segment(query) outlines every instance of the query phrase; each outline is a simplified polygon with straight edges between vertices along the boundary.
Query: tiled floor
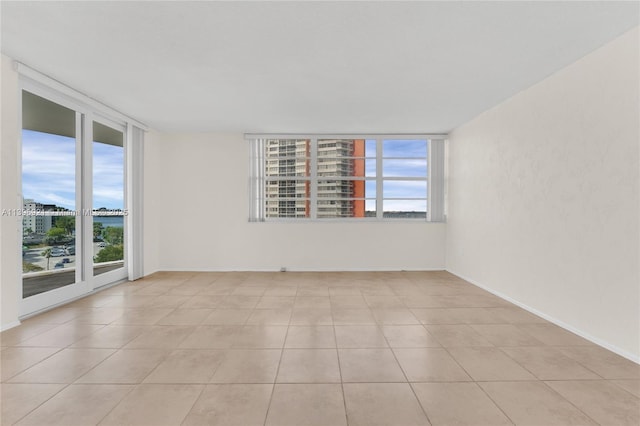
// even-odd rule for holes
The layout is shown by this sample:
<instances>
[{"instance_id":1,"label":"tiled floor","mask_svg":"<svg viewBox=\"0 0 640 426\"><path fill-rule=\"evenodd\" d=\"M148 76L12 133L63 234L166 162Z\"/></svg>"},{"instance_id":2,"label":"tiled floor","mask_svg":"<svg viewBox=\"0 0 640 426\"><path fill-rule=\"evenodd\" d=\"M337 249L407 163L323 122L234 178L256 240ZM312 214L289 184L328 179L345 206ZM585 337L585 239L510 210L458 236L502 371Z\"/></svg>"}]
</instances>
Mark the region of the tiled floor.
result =
<instances>
[{"instance_id":1,"label":"tiled floor","mask_svg":"<svg viewBox=\"0 0 640 426\"><path fill-rule=\"evenodd\" d=\"M640 425L640 366L622 358L444 272L352 273L286 273L159 273L138 282L123 284L25 321L18 327L1 333L2 425L196 425L506 425Z\"/></svg>"}]
</instances>

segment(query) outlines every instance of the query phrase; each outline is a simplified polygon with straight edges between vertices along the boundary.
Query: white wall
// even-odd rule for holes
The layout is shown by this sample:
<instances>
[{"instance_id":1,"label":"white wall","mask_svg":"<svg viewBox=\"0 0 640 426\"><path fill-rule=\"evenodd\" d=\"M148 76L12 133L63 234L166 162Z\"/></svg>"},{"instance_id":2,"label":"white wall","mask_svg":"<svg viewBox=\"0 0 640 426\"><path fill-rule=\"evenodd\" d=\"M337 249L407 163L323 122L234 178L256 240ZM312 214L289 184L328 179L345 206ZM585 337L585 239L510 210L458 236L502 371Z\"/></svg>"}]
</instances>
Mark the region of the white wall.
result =
<instances>
[{"instance_id":1,"label":"white wall","mask_svg":"<svg viewBox=\"0 0 640 426\"><path fill-rule=\"evenodd\" d=\"M419 270L444 268L445 225L433 223L292 223L248 223L248 190L249 154L248 145L241 134L157 134L149 141L148 148L153 149L153 159L148 156L147 161L156 162L155 169L147 174L147 188L151 189L157 202L154 208L156 216L147 215L158 235L158 269L163 270L277 270L283 266L291 270Z\"/></svg>"},{"instance_id":2,"label":"white wall","mask_svg":"<svg viewBox=\"0 0 640 426\"><path fill-rule=\"evenodd\" d=\"M168 171L160 169L161 160L159 157L159 145L156 141L159 135L154 131L145 132L144 141L144 172L143 185L144 189L143 200L143 261L144 275L148 275L155 272L159 271L159 253L160 237L158 228L160 223L159 216L159 211L164 204L163 190L162 185L158 185L158 178Z\"/></svg>"},{"instance_id":3,"label":"white wall","mask_svg":"<svg viewBox=\"0 0 640 426\"><path fill-rule=\"evenodd\" d=\"M12 67L12 60L2 54L1 61L1 87L0 91L1 105L1 132L0 155L0 209L17 209L22 207L18 201L18 155L19 143L18 106L19 95L18 76ZM0 329L5 329L18 324L18 314L21 286L19 246L20 240L19 232L20 218L3 214L0 219Z\"/></svg>"},{"instance_id":4,"label":"white wall","mask_svg":"<svg viewBox=\"0 0 640 426\"><path fill-rule=\"evenodd\" d=\"M637 28L455 130L450 139L449 212L447 234L447 269L492 291L512 299L620 353L638 361L640 354L640 314L639 237L640 233L639 134L639 35Z\"/></svg>"}]
</instances>

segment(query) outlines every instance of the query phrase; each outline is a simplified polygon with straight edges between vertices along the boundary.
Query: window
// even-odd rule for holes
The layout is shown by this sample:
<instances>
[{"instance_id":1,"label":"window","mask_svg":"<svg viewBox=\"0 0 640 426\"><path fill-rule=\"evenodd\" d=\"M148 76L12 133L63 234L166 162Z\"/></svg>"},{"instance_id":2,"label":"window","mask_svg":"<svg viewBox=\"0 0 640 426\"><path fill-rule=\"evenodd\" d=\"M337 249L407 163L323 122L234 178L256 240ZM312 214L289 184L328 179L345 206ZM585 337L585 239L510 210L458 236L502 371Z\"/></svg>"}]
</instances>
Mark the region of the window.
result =
<instances>
[{"instance_id":1,"label":"window","mask_svg":"<svg viewBox=\"0 0 640 426\"><path fill-rule=\"evenodd\" d=\"M283 219L310 220L348 219L377 220L411 219L416 220L443 221L443 187L444 137L410 136L376 136L348 137L313 135L303 137L253 136L248 135L252 151L251 178L251 208L250 221L263 221Z\"/></svg>"}]
</instances>

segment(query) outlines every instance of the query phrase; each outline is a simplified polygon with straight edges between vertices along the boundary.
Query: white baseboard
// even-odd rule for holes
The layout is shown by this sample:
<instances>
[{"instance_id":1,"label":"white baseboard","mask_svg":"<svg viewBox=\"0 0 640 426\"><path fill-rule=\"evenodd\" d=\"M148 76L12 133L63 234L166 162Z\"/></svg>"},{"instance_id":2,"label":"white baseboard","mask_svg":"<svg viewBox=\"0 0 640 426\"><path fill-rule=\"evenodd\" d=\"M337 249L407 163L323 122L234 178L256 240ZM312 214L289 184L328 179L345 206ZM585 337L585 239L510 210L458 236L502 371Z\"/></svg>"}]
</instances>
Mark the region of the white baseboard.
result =
<instances>
[{"instance_id":1,"label":"white baseboard","mask_svg":"<svg viewBox=\"0 0 640 426\"><path fill-rule=\"evenodd\" d=\"M575 327L527 305L506 295L463 275L447 269L448 272L478 287L491 293L496 296L501 298L523 309L571 332L589 341L636 363L640 365L640 355L629 352L607 342L601 339L595 337Z\"/></svg>"},{"instance_id":2,"label":"white baseboard","mask_svg":"<svg viewBox=\"0 0 640 426\"><path fill-rule=\"evenodd\" d=\"M0 331L5 331L20 325L22 323L18 320L7 324L3 324L0 328Z\"/></svg>"},{"instance_id":3,"label":"white baseboard","mask_svg":"<svg viewBox=\"0 0 640 426\"><path fill-rule=\"evenodd\" d=\"M445 271L445 267L439 268L402 268L404 269L382 267L368 268L350 268L346 269L328 268L293 268L287 267L286 272L430 272ZM267 268L240 268L236 269L232 268L164 268L155 272L280 272L280 268L275 268L271 269Z\"/></svg>"}]
</instances>

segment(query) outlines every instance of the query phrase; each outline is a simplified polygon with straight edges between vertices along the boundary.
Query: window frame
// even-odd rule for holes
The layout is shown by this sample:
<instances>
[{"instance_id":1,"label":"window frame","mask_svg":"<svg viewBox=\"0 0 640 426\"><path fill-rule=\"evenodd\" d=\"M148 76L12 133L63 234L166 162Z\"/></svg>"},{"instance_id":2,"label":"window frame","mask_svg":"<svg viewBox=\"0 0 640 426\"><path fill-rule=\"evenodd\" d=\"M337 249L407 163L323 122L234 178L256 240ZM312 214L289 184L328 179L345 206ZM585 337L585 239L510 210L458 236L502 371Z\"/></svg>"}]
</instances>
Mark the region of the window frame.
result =
<instances>
[{"instance_id":1,"label":"window frame","mask_svg":"<svg viewBox=\"0 0 640 426\"><path fill-rule=\"evenodd\" d=\"M250 146L249 200L249 222L292 222L296 223L317 222L388 222L392 223L403 222L419 223L430 222L445 222L444 205L444 162L446 134L244 134ZM266 181L309 181L309 197L299 198L308 201L308 214L303 217L269 217L267 213ZM276 139L301 140L309 140L309 155L305 157L286 156L280 158L306 158L309 165L309 173L305 176L266 176L266 165L270 159L266 141ZM366 149L363 157L336 157L319 155L319 141L330 139L375 140L376 157L367 156ZM375 216L357 217L318 217L318 201L332 201L339 200L354 200L375 201L376 208ZM375 176L365 175L361 177L347 176L321 176L319 172L319 159L363 159L366 171L366 160L375 160L376 168ZM320 181L357 181L374 182L376 190L375 197L368 196L360 197L319 197L318 190ZM425 157L383 157L383 140L427 140ZM426 217L404 218L384 216L383 205L385 200L424 200L426 204ZM383 176L383 160L399 160L426 160L426 176ZM425 197L416 198L412 197L384 197L384 181L417 181L426 183Z\"/></svg>"}]
</instances>

